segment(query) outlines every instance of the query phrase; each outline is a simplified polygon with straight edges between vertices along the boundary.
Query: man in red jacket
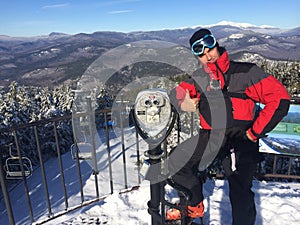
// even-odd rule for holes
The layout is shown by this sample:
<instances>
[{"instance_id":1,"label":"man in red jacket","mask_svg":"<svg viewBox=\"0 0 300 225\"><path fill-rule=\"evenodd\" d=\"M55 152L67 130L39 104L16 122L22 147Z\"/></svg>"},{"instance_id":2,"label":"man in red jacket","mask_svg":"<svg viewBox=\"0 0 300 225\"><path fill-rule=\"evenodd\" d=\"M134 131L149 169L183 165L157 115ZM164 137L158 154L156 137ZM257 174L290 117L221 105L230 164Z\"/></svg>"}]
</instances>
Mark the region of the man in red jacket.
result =
<instances>
[{"instance_id":1,"label":"man in red jacket","mask_svg":"<svg viewBox=\"0 0 300 225\"><path fill-rule=\"evenodd\" d=\"M201 68L194 72L192 76L178 85L171 93L171 98L178 111L193 112L199 110L200 122L199 134L180 144L172 151L169 161L169 171L174 174L171 179L176 183L190 190L190 196L186 210L187 217L194 218L203 217L204 212L202 188L202 183L198 176L199 167L206 168L217 155L223 158L225 174L228 178L230 191L229 195L232 208L232 225L255 225L256 211L254 199L254 194L251 189L253 176L255 172L257 163L262 159L259 153L258 139L264 136L276 126L287 113L289 108L290 98L284 86L276 79L259 68L256 64L231 61L225 48L219 46L218 42L208 29L200 29L191 36L190 41L191 51L199 61ZM174 216L174 211L167 213L167 219L174 219L180 215ZM263 109L257 114L256 103L260 103L264 105ZM184 163L179 164L185 156Z\"/></svg>"}]
</instances>

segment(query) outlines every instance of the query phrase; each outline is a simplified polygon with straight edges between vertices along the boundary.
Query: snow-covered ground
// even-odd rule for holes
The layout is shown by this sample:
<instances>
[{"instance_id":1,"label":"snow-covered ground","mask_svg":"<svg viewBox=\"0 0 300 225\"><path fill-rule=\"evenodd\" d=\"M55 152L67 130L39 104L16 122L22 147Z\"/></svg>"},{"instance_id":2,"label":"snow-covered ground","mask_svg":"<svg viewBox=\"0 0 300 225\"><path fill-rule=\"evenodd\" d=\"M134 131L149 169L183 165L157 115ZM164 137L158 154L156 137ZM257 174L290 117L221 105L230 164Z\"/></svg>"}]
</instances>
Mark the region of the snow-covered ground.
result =
<instances>
[{"instance_id":1,"label":"snow-covered ground","mask_svg":"<svg viewBox=\"0 0 300 225\"><path fill-rule=\"evenodd\" d=\"M124 184L123 159L120 134L116 131L115 133L111 132L110 144L111 148L112 173L113 181L114 193L110 195L110 184L109 167L105 141L105 137L101 134L97 140L98 151L97 156L99 172L98 177L100 196L107 196L106 198L76 210L71 211L63 215L44 224L48 225L69 224L69 225L90 224L129 225L144 225L151 224L151 218L147 212L147 202L150 198L150 191L149 182L145 180L139 184L136 164L136 156L135 133L130 130L125 132L125 143L127 171L127 181L129 187L139 185L139 189L120 194L120 190L124 189ZM253 189L256 194L255 199L257 207L257 225L280 225L284 224L293 225L299 224L300 218L300 183L269 182L254 180L253 185ZM204 184L205 205L206 211L204 220L206 225L231 225L231 210L228 195L228 184L226 180L209 180ZM48 161L45 165L52 211L56 215L65 211L66 207L63 195L61 179L59 172L58 160L55 158ZM39 223L48 218L48 211L41 176L41 172L38 167L32 176L27 179L33 211L35 223ZM72 159L70 152L62 156L68 201L68 209L82 204L78 182L76 162ZM26 198L24 194L24 186L20 184L10 191L10 198L13 206L13 210L16 224L21 225L31 224ZM95 177L92 173L92 163L86 160L81 162L81 167L85 202L94 199L96 195L95 186ZM9 225L3 198L0 203L0 225ZM171 187L167 186L166 189L167 197L173 201L177 201L176 193ZM141 142L140 148L145 150L145 145Z\"/></svg>"},{"instance_id":2,"label":"snow-covered ground","mask_svg":"<svg viewBox=\"0 0 300 225\"><path fill-rule=\"evenodd\" d=\"M151 224L151 219L147 212L147 207L146 203L150 199L148 182L143 182L138 190L122 194L116 193L108 197L103 201L61 217L45 224L51 225L62 224L82 224L88 218L99 218L100 224L123 225L146 225ZM294 225L299 225L300 217L299 211L300 207L300 183L264 182L254 181L254 185L253 189L256 194L255 199L257 207L257 216L256 225L281 225L285 224ZM230 204L228 196L228 183L223 180L210 180L205 183L204 188L206 212L204 220L206 225L231 225L231 213ZM174 190L169 190L169 197L174 195Z\"/></svg>"}]
</instances>

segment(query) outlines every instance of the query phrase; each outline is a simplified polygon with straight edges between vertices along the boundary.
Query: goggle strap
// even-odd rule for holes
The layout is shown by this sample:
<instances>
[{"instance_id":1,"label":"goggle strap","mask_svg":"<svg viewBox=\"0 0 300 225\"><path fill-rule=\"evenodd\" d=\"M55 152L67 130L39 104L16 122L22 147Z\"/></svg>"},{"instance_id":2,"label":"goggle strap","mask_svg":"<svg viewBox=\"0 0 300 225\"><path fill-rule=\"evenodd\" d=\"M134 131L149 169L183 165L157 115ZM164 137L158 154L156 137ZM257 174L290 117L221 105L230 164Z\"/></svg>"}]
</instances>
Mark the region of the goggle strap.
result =
<instances>
[{"instance_id":1,"label":"goggle strap","mask_svg":"<svg viewBox=\"0 0 300 225\"><path fill-rule=\"evenodd\" d=\"M192 44L191 50L194 55L199 55L203 54L205 46L206 47L211 48L215 47L216 43L216 41L215 37L211 34L208 34L206 35L202 38L196 41ZM212 38L213 43L212 44L208 43L206 42L208 41L204 41L208 38ZM200 52L196 50L194 50L194 47L198 45L200 44L199 48L201 48L201 51Z\"/></svg>"}]
</instances>

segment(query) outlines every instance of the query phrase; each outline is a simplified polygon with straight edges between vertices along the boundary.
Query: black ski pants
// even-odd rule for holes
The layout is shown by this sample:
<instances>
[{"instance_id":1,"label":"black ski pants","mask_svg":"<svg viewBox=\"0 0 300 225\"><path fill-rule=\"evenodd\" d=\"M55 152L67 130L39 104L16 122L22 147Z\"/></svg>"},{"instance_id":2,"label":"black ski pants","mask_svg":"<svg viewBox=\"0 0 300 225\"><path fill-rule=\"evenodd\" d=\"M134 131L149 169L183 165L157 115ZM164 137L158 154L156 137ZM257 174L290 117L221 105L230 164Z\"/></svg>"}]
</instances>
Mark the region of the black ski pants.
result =
<instances>
[{"instance_id":1,"label":"black ski pants","mask_svg":"<svg viewBox=\"0 0 300 225\"><path fill-rule=\"evenodd\" d=\"M216 157L218 155L225 156L228 149L226 144L228 141L224 136L223 131L216 131L212 136L210 131L204 130L200 130L199 134L178 145L172 152L169 159L169 170L174 181L180 185L190 190L191 195L187 205L195 206L200 203L204 199L201 180L198 175L199 167L205 168L209 166ZM254 194L251 189L253 176L255 172L257 163L262 159L258 151L258 144L242 138L241 139L237 138L236 140L230 142L236 153L236 166L237 170L228 177L230 192L229 196L232 208L232 225L255 225L256 211L254 199ZM225 150L225 154L221 153Z\"/></svg>"},{"instance_id":2,"label":"black ski pants","mask_svg":"<svg viewBox=\"0 0 300 225\"><path fill-rule=\"evenodd\" d=\"M203 200L202 187L202 182L199 176L199 165L203 168L208 167L216 157L222 145L224 137L224 130L216 131L200 130L198 135L194 136L183 142L178 145L171 153L168 160L169 164L169 171L171 174L173 181L189 190L191 195L188 201L188 205L195 206L199 204Z\"/></svg>"},{"instance_id":3,"label":"black ski pants","mask_svg":"<svg viewBox=\"0 0 300 225\"><path fill-rule=\"evenodd\" d=\"M252 185L253 177L255 173L258 162L262 160L262 156L258 151L258 143L254 143L248 140L243 140L236 143L234 148L236 153L236 172L228 176L229 188L229 194L232 210L232 225L254 225L256 218L256 209L255 205L254 194L252 190L251 191Z\"/></svg>"}]
</instances>

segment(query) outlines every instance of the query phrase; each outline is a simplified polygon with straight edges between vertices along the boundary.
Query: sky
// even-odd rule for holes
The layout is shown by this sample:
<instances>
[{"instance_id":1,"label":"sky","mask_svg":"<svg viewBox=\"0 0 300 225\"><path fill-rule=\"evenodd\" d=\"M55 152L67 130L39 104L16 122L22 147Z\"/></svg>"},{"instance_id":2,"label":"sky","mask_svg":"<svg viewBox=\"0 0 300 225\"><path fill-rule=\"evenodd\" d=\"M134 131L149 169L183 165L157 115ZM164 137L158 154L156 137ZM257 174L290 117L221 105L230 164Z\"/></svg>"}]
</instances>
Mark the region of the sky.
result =
<instances>
[{"instance_id":1,"label":"sky","mask_svg":"<svg viewBox=\"0 0 300 225\"><path fill-rule=\"evenodd\" d=\"M251 0L246 1L234 0L229 1L221 0L207 1L191 0L187 1L183 0L37 0L11 0L0 2L0 35L17 36L27 36L46 35L52 32L60 32L69 34L84 33L92 33L98 31L116 31L121 32L144 31L167 29L172 29L195 26L215 24L222 21L227 21L247 23L259 26L263 25L267 25L285 29L300 27L300 0L287 0L283 1L269 0Z\"/></svg>"}]
</instances>

